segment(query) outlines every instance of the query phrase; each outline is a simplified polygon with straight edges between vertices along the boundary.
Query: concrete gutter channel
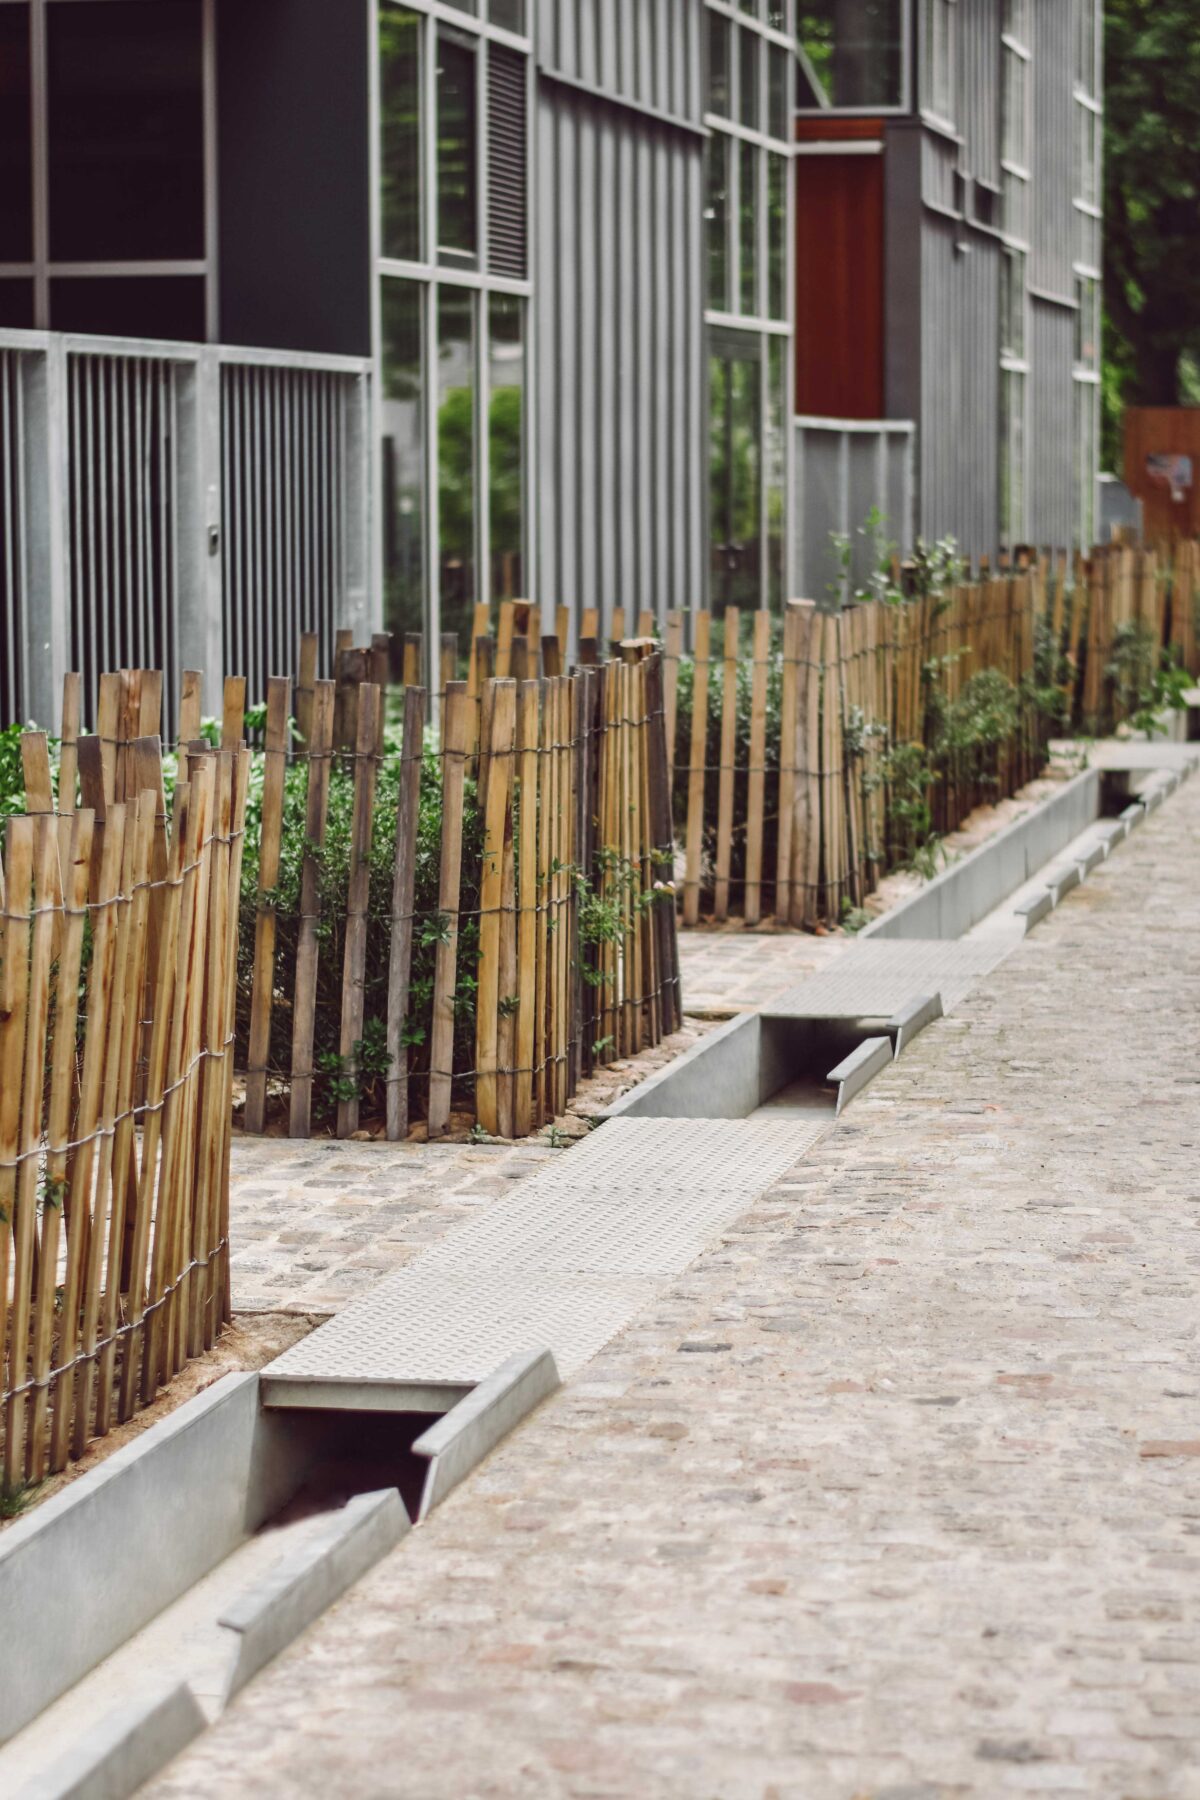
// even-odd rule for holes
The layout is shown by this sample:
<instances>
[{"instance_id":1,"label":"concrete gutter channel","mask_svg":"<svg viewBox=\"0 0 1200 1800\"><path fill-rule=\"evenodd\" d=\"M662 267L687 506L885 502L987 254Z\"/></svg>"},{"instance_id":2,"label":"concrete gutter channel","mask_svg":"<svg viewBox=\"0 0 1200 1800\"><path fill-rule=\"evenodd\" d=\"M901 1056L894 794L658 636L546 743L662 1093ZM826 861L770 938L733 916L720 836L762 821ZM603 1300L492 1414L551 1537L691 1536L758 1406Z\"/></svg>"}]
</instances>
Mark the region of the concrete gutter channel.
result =
<instances>
[{"instance_id":1,"label":"concrete gutter channel","mask_svg":"<svg viewBox=\"0 0 1200 1800\"><path fill-rule=\"evenodd\" d=\"M0 1535L0 1793L26 1800L116 1800L135 1791L212 1721L242 1686L431 1512L502 1438L714 1236L802 1152L848 1102L1060 902L1200 764L1190 746L1107 746L1095 767L870 926L836 963L764 1009L732 1020L613 1105L601 1130L520 1187L530 1205L500 1208L526 1237L513 1249L492 1211L456 1235L468 1267L495 1258L473 1289L437 1247L341 1314L259 1374L229 1375ZM550 1272L532 1281L527 1307L480 1336L478 1356L503 1343L505 1354L467 1372L469 1358L396 1352L406 1291L436 1339L438 1306L454 1291L479 1314L493 1305L485 1279L508 1280L537 1264ZM629 1216L657 1189L682 1216L697 1182L681 1163L678 1121L708 1121L703 1162L729 1134L707 1206L695 1204L670 1253L655 1256ZM578 1242L558 1255L548 1222L576 1187L582 1196ZM560 1326L573 1289L608 1296L582 1336ZM745 1176L730 1180L749 1144ZM513 1351L513 1340L551 1347Z\"/></svg>"}]
</instances>

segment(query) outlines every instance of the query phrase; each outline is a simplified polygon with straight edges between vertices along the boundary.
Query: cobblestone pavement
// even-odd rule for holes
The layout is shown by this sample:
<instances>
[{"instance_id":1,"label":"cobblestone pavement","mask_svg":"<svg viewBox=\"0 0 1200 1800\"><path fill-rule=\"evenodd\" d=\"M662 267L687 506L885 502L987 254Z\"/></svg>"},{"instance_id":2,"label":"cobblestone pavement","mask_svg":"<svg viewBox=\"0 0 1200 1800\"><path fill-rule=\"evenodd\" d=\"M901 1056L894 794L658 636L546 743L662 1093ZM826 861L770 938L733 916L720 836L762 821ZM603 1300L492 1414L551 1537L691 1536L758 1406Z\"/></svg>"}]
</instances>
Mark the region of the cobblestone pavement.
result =
<instances>
[{"instance_id":1,"label":"cobblestone pavement","mask_svg":"<svg viewBox=\"0 0 1200 1800\"><path fill-rule=\"evenodd\" d=\"M638 1800L986 1800L1007 1795L1193 1800L1200 1796L1200 1403L1196 1297L1200 1200L1200 778L1186 785L947 1019L928 1029L807 1156L567 1387L521 1427L441 1509L259 1679L153 1789L160 1796L634 1797Z\"/></svg>"}]
</instances>

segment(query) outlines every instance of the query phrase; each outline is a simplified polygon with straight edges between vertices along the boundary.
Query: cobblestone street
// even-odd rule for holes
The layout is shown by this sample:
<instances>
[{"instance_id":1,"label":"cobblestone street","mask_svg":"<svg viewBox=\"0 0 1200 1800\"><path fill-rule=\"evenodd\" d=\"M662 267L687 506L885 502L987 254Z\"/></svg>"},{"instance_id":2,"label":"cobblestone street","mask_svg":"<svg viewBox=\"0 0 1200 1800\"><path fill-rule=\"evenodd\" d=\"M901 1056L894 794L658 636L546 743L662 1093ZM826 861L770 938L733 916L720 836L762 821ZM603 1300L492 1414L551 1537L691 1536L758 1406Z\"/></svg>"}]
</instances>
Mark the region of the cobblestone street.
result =
<instances>
[{"instance_id":1,"label":"cobblestone street","mask_svg":"<svg viewBox=\"0 0 1200 1800\"><path fill-rule=\"evenodd\" d=\"M150 1791L160 1796L272 1796L671 1800L981 1800L1013 1794L1129 1800L1200 1800L1200 1368L1197 1357L1200 1190L1200 780L1192 780L945 1019L928 1029L776 1186L556 1397L544 1404L439 1511L259 1678Z\"/></svg>"}]
</instances>

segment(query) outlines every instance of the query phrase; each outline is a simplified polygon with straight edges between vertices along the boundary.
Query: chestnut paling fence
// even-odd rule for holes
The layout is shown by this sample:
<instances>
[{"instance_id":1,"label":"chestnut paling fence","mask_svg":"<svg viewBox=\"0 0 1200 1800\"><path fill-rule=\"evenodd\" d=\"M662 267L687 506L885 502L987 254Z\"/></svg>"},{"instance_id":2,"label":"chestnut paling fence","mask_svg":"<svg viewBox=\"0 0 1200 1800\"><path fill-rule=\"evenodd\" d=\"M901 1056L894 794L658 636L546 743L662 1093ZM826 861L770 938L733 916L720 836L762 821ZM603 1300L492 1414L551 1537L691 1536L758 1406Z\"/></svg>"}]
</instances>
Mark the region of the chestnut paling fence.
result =
<instances>
[{"instance_id":1,"label":"chestnut paling fence","mask_svg":"<svg viewBox=\"0 0 1200 1800\"><path fill-rule=\"evenodd\" d=\"M22 742L27 810L4 824L0 889L0 1397L3 1477L7 1490L40 1478L147 1403L184 1362L210 1345L228 1315L228 1182L239 881L250 754L238 744L186 754L167 806L158 736L140 730L135 706L125 736L77 736L64 747L56 801L45 735L28 732Z\"/></svg>"},{"instance_id":2,"label":"chestnut paling fence","mask_svg":"<svg viewBox=\"0 0 1200 1800\"><path fill-rule=\"evenodd\" d=\"M705 918L815 926L859 907L888 869L912 861L925 843L958 827L976 805L1008 797L1042 769L1054 733L1105 733L1138 714L1163 664L1200 676L1195 606L1200 598L1200 544L1184 541L1153 551L1116 544L1095 549L1087 559L1048 555L934 591L822 611L809 601L790 602L783 613L668 615L663 649L666 726L683 921L690 926Z\"/></svg>"}]
</instances>

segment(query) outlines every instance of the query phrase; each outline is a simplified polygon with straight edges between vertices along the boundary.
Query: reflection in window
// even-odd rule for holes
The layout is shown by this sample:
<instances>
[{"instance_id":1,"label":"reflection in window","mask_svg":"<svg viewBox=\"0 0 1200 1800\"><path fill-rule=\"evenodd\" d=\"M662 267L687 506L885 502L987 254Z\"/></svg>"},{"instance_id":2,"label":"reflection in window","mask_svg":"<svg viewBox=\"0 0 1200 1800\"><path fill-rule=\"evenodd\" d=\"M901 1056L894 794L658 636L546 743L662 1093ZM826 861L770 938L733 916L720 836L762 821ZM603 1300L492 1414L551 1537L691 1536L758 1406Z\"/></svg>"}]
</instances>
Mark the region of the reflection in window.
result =
<instances>
[{"instance_id":1,"label":"reflection in window","mask_svg":"<svg viewBox=\"0 0 1200 1800\"><path fill-rule=\"evenodd\" d=\"M941 119L952 122L955 117L954 66L954 29L956 0L926 0L924 27L924 103L929 110Z\"/></svg>"},{"instance_id":2,"label":"reflection in window","mask_svg":"<svg viewBox=\"0 0 1200 1800\"><path fill-rule=\"evenodd\" d=\"M524 384L523 302L514 296L492 295L489 304L489 400L488 404L489 526L493 596L499 599L518 597L523 591L523 440Z\"/></svg>"},{"instance_id":3,"label":"reflection in window","mask_svg":"<svg viewBox=\"0 0 1200 1800\"><path fill-rule=\"evenodd\" d=\"M708 244L708 306L714 310L726 312L731 310L729 286L729 161L732 145L728 138L714 133L706 145L707 196L706 213Z\"/></svg>"},{"instance_id":4,"label":"reflection in window","mask_svg":"<svg viewBox=\"0 0 1200 1800\"><path fill-rule=\"evenodd\" d=\"M1075 283L1077 307L1075 323L1075 343L1074 360L1079 367L1090 370L1097 369L1099 361L1099 329L1098 284L1094 279L1077 277Z\"/></svg>"},{"instance_id":5,"label":"reflection in window","mask_svg":"<svg viewBox=\"0 0 1200 1800\"><path fill-rule=\"evenodd\" d=\"M711 112L727 117L730 112L730 58L732 25L727 18L715 13L708 13L709 37L709 97L708 108Z\"/></svg>"},{"instance_id":6,"label":"reflection in window","mask_svg":"<svg viewBox=\"0 0 1200 1800\"><path fill-rule=\"evenodd\" d=\"M523 35L526 29L525 14L525 0L490 0L489 17L492 24L517 34Z\"/></svg>"},{"instance_id":7,"label":"reflection in window","mask_svg":"<svg viewBox=\"0 0 1200 1800\"><path fill-rule=\"evenodd\" d=\"M1023 539L1024 487L1024 375L1016 371L1002 370L1000 378L1001 428L1000 522L1002 540L1011 547Z\"/></svg>"},{"instance_id":8,"label":"reflection in window","mask_svg":"<svg viewBox=\"0 0 1200 1800\"><path fill-rule=\"evenodd\" d=\"M406 8L384 5L379 14L381 138L380 153L382 252L385 257L414 261L421 258L420 199L421 164L420 103L420 18Z\"/></svg>"},{"instance_id":9,"label":"reflection in window","mask_svg":"<svg viewBox=\"0 0 1200 1800\"><path fill-rule=\"evenodd\" d=\"M791 58L782 47L771 45L768 50L769 103L768 132L775 139L787 142L789 135L788 128L789 108L788 81Z\"/></svg>"},{"instance_id":10,"label":"reflection in window","mask_svg":"<svg viewBox=\"0 0 1200 1800\"><path fill-rule=\"evenodd\" d=\"M381 443L383 486L383 526L385 605L388 629L397 634L422 629L424 618L423 437L424 404L422 342L422 312L424 289L415 283L385 278L381 285L382 359Z\"/></svg>"},{"instance_id":11,"label":"reflection in window","mask_svg":"<svg viewBox=\"0 0 1200 1800\"><path fill-rule=\"evenodd\" d=\"M739 183L740 249L740 309L743 315L754 316L758 315L758 236L759 194L758 189L759 153L754 146L743 142L739 145L740 160Z\"/></svg>"},{"instance_id":12,"label":"reflection in window","mask_svg":"<svg viewBox=\"0 0 1200 1800\"><path fill-rule=\"evenodd\" d=\"M458 631L461 643L467 643L475 595L475 449L474 296L469 290L441 287L438 292L437 400L439 564L442 631Z\"/></svg>"},{"instance_id":13,"label":"reflection in window","mask_svg":"<svg viewBox=\"0 0 1200 1800\"><path fill-rule=\"evenodd\" d=\"M1021 360L1025 353L1025 286L1024 253L1014 250L1005 250L1001 270L1001 351Z\"/></svg>"},{"instance_id":14,"label":"reflection in window","mask_svg":"<svg viewBox=\"0 0 1200 1800\"><path fill-rule=\"evenodd\" d=\"M785 494L787 409L786 376L787 367L786 340L774 335L768 339L767 396L763 451L766 512L767 606L781 610L785 583L786 527L786 498Z\"/></svg>"},{"instance_id":15,"label":"reflection in window","mask_svg":"<svg viewBox=\"0 0 1200 1800\"><path fill-rule=\"evenodd\" d=\"M761 348L758 338L750 334L713 333L710 354L710 458L711 608L720 613L730 604L753 609L760 604Z\"/></svg>"},{"instance_id":16,"label":"reflection in window","mask_svg":"<svg viewBox=\"0 0 1200 1800\"><path fill-rule=\"evenodd\" d=\"M32 181L29 14L27 6L0 6L0 261L26 262L32 259Z\"/></svg>"},{"instance_id":17,"label":"reflection in window","mask_svg":"<svg viewBox=\"0 0 1200 1800\"><path fill-rule=\"evenodd\" d=\"M743 30L738 33L739 43L739 116L742 126L751 129L759 129L759 70L761 39L753 32Z\"/></svg>"},{"instance_id":18,"label":"reflection in window","mask_svg":"<svg viewBox=\"0 0 1200 1800\"><path fill-rule=\"evenodd\" d=\"M770 153L768 157L768 280L767 313L772 319L783 320L787 317L786 277L787 273L787 180L789 165L785 158Z\"/></svg>"},{"instance_id":19,"label":"reflection in window","mask_svg":"<svg viewBox=\"0 0 1200 1800\"><path fill-rule=\"evenodd\" d=\"M101 6L82 0L47 7L50 251L54 260L198 259L204 256L204 186L201 0L108 0Z\"/></svg>"},{"instance_id":20,"label":"reflection in window","mask_svg":"<svg viewBox=\"0 0 1200 1800\"><path fill-rule=\"evenodd\" d=\"M805 108L838 107L897 107L903 103L903 0L800 0L797 18L797 33L800 52L801 93L797 103Z\"/></svg>"},{"instance_id":21,"label":"reflection in window","mask_svg":"<svg viewBox=\"0 0 1200 1800\"><path fill-rule=\"evenodd\" d=\"M438 32L437 123L438 252L441 260L473 266L478 251L476 50L446 31Z\"/></svg>"}]
</instances>

